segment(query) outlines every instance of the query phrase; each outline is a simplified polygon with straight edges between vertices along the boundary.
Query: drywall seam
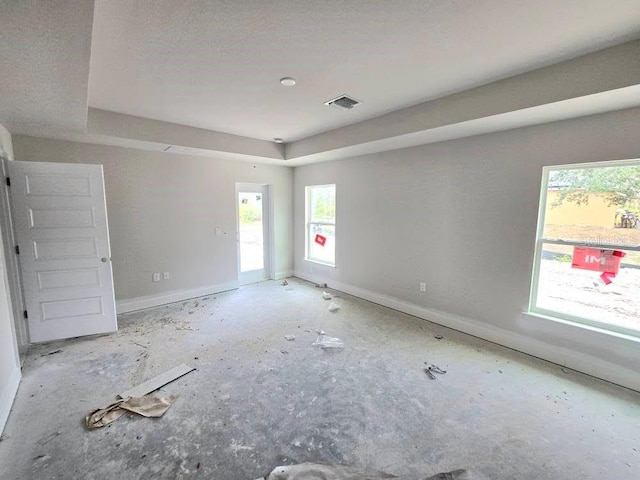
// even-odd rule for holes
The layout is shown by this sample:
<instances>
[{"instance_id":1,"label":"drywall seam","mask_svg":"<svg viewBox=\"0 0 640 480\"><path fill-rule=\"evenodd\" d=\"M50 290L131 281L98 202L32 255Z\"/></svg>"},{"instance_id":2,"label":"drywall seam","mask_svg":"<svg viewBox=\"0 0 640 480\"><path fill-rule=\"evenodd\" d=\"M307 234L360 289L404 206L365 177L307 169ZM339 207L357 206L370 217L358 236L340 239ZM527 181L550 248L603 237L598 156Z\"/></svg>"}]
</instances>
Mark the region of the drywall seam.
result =
<instances>
[{"instance_id":1,"label":"drywall seam","mask_svg":"<svg viewBox=\"0 0 640 480\"><path fill-rule=\"evenodd\" d=\"M21 372L20 368L16 366L13 370L6 386L0 398L0 435L3 431L9 416L10 411L15 397L17 393L21 378Z\"/></svg>"},{"instance_id":2,"label":"drywall seam","mask_svg":"<svg viewBox=\"0 0 640 480\"><path fill-rule=\"evenodd\" d=\"M339 282L332 281L328 287L416 317L495 343L500 345L601 379L640 392L640 373L627 367L619 365L576 351L548 344L539 340L514 332L507 331L472 319L424 307L389 296ZM299 271L295 271L295 277L316 283L325 283L326 279L308 275Z\"/></svg>"},{"instance_id":3,"label":"drywall seam","mask_svg":"<svg viewBox=\"0 0 640 480\"><path fill-rule=\"evenodd\" d=\"M116 301L116 313L121 314L154 307L208 295L219 293L230 290L237 289L239 285L237 281L233 281L220 284L207 286L194 289L171 291L155 295L151 295Z\"/></svg>"}]
</instances>

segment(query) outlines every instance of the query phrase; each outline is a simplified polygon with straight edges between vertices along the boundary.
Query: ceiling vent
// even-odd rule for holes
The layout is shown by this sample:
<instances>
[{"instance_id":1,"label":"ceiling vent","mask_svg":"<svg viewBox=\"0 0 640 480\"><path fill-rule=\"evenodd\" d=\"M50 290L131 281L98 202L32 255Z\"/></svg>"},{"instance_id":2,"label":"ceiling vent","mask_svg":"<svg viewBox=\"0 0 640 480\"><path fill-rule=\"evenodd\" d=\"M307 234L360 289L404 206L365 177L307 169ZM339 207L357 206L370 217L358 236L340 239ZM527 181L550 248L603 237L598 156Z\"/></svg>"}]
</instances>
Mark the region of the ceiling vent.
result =
<instances>
[{"instance_id":1,"label":"ceiling vent","mask_svg":"<svg viewBox=\"0 0 640 480\"><path fill-rule=\"evenodd\" d=\"M345 109L349 110L361 103L360 101L346 95L342 95L326 102L325 101L325 105L333 106L341 109Z\"/></svg>"}]
</instances>

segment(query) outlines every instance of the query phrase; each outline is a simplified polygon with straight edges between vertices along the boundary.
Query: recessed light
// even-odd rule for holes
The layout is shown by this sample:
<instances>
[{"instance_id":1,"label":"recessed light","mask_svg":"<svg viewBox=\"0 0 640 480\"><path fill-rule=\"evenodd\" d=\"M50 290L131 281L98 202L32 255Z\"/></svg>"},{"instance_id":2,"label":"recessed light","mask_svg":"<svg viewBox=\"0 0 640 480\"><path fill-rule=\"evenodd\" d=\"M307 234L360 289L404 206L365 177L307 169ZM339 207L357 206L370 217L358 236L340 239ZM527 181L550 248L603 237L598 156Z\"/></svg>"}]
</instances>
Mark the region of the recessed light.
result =
<instances>
[{"instance_id":1,"label":"recessed light","mask_svg":"<svg viewBox=\"0 0 640 480\"><path fill-rule=\"evenodd\" d=\"M296 84L296 80L294 78L290 77L284 77L280 79L280 83L284 86L293 86Z\"/></svg>"},{"instance_id":2,"label":"recessed light","mask_svg":"<svg viewBox=\"0 0 640 480\"><path fill-rule=\"evenodd\" d=\"M284 143L284 140L281 138L277 138L277 137L273 139L274 142L280 144Z\"/></svg>"}]
</instances>

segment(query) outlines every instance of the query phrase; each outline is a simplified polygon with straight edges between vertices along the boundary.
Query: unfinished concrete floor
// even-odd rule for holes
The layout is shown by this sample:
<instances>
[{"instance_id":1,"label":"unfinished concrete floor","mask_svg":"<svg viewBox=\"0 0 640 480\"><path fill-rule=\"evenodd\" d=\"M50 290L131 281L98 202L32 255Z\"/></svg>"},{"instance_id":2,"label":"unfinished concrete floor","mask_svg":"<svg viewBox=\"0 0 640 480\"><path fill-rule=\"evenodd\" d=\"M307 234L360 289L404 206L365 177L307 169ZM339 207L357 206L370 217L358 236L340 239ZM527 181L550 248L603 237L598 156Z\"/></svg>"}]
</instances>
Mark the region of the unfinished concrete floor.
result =
<instances>
[{"instance_id":1,"label":"unfinished concrete floor","mask_svg":"<svg viewBox=\"0 0 640 480\"><path fill-rule=\"evenodd\" d=\"M239 290L120 316L118 334L33 346L25 363L22 383L0 446L0 477L4 479L81 479L196 478L222 480L253 480L271 471L275 466L303 462L336 463L389 472L407 480L422 479L438 472L466 468L474 479L640 479L640 394L403 314L342 294L336 301L342 308L336 313L329 312L321 290L306 282L290 279L288 287L272 281L243 287ZM116 400L115 395L182 362L198 369L161 389L160 394L179 394L178 400L160 420L126 415L102 430L87 431L82 424L85 413ZM318 327L346 343L343 351L326 351L312 346ZM448 371L431 381L423 371L425 360ZM293 342L283 338L290 334L297 336Z\"/></svg>"}]
</instances>

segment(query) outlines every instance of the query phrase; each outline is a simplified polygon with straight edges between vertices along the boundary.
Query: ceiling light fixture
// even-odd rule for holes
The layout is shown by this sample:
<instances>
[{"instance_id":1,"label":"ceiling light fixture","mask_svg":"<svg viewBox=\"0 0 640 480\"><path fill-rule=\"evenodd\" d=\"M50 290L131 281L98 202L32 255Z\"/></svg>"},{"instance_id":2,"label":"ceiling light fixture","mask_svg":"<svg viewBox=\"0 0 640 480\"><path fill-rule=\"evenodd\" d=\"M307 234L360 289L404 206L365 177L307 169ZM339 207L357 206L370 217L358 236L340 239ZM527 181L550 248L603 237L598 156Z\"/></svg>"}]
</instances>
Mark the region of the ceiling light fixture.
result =
<instances>
[{"instance_id":1,"label":"ceiling light fixture","mask_svg":"<svg viewBox=\"0 0 640 480\"><path fill-rule=\"evenodd\" d=\"M284 143L284 140L281 138L276 137L276 138L273 139L273 140L275 143L280 144Z\"/></svg>"},{"instance_id":2,"label":"ceiling light fixture","mask_svg":"<svg viewBox=\"0 0 640 480\"><path fill-rule=\"evenodd\" d=\"M294 78L290 77L284 77L280 79L280 83L284 86L293 86L296 84L296 80Z\"/></svg>"}]
</instances>

